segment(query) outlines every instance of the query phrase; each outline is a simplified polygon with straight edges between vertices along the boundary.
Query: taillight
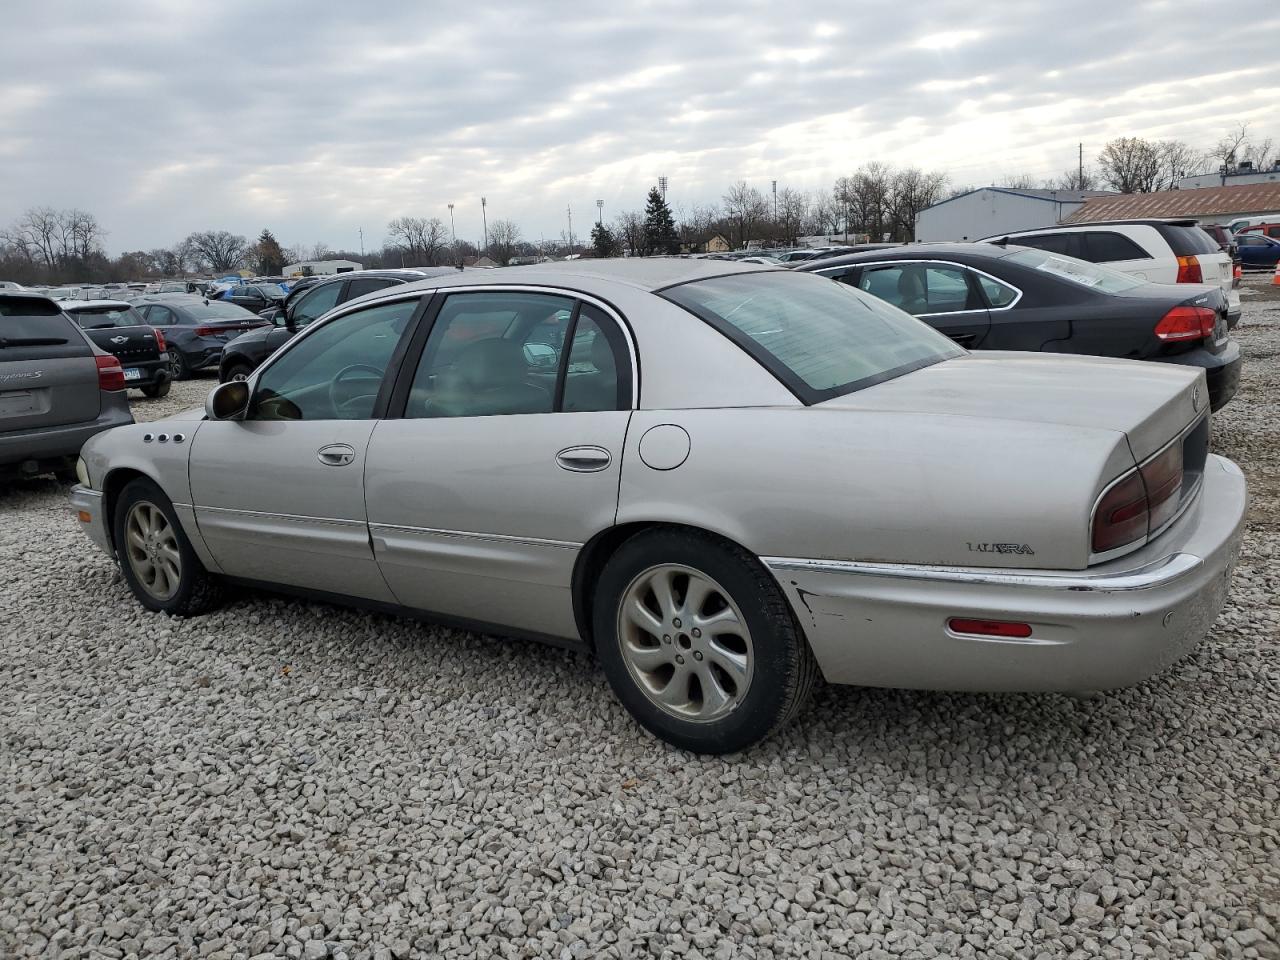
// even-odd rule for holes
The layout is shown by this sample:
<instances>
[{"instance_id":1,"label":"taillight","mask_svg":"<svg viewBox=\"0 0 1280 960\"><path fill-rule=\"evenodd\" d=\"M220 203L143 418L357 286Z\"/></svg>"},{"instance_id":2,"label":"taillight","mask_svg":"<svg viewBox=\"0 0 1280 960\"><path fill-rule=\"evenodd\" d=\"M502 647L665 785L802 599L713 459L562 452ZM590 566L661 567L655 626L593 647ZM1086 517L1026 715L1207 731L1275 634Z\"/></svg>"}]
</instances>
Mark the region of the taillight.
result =
<instances>
[{"instance_id":1,"label":"taillight","mask_svg":"<svg viewBox=\"0 0 1280 960\"><path fill-rule=\"evenodd\" d=\"M1160 340L1169 341L1197 340L1212 337L1216 321L1216 314L1211 308L1181 305L1171 309L1163 316L1154 329L1155 334Z\"/></svg>"},{"instance_id":2,"label":"taillight","mask_svg":"<svg viewBox=\"0 0 1280 960\"><path fill-rule=\"evenodd\" d=\"M100 390L111 391L122 390L126 387L124 371L118 359L112 355L102 356L95 356L98 375L98 382Z\"/></svg>"},{"instance_id":3,"label":"taillight","mask_svg":"<svg viewBox=\"0 0 1280 960\"><path fill-rule=\"evenodd\" d=\"M201 337L210 336L214 334L215 330L213 327L207 326L197 326L194 331L194 335Z\"/></svg>"},{"instance_id":4,"label":"taillight","mask_svg":"<svg viewBox=\"0 0 1280 960\"><path fill-rule=\"evenodd\" d=\"M161 330L157 328L153 328L153 331L158 352L165 352L167 349L167 344L164 336Z\"/></svg>"},{"instance_id":5,"label":"taillight","mask_svg":"<svg viewBox=\"0 0 1280 960\"><path fill-rule=\"evenodd\" d=\"M1174 443L1162 453L1127 475L1104 494L1095 511L1092 532L1092 544L1094 553L1103 553L1134 542L1150 535L1165 525L1176 513L1181 501L1184 465L1182 443Z\"/></svg>"},{"instance_id":6,"label":"taillight","mask_svg":"<svg viewBox=\"0 0 1280 960\"><path fill-rule=\"evenodd\" d=\"M1233 279L1237 281L1241 280L1243 276L1242 265L1239 263L1235 263L1233 267Z\"/></svg>"},{"instance_id":7,"label":"taillight","mask_svg":"<svg viewBox=\"0 0 1280 960\"><path fill-rule=\"evenodd\" d=\"M1203 276L1200 264L1196 256L1177 256L1178 269L1176 283L1203 283Z\"/></svg>"}]
</instances>

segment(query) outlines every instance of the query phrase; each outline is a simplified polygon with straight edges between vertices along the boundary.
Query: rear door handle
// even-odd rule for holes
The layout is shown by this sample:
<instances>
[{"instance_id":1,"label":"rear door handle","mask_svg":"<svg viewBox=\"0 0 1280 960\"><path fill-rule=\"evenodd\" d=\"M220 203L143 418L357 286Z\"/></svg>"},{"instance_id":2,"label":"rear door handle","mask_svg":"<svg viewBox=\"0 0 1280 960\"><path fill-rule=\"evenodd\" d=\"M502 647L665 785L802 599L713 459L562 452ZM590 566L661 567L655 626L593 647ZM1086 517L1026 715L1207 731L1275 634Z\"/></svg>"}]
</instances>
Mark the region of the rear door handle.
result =
<instances>
[{"instance_id":1,"label":"rear door handle","mask_svg":"<svg viewBox=\"0 0 1280 960\"><path fill-rule=\"evenodd\" d=\"M603 471L611 465L612 457L608 450L598 446L586 445L566 448L558 452L556 456L556 462L561 468L569 471L582 473Z\"/></svg>"},{"instance_id":2,"label":"rear door handle","mask_svg":"<svg viewBox=\"0 0 1280 960\"><path fill-rule=\"evenodd\" d=\"M343 443L335 443L321 447L317 452L317 458L322 464L334 466L348 465L355 460L355 451L351 446Z\"/></svg>"}]
</instances>

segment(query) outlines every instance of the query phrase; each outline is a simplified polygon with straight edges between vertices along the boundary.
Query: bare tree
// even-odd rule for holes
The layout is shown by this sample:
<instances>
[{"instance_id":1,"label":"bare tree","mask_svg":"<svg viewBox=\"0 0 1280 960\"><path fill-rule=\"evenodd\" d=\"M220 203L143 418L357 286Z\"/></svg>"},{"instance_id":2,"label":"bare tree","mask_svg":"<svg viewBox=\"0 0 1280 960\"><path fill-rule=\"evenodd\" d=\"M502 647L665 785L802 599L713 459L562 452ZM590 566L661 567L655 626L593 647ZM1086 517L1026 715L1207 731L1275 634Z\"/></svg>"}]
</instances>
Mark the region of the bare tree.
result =
<instances>
[{"instance_id":1,"label":"bare tree","mask_svg":"<svg viewBox=\"0 0 1280 960\"><path fill-rule=\"evenodd\" d=\"M1207 157L1217 162L1218 167L1233 168L1239 161L1246 158L1250 139L1248 122L1240 122L1232 128L1208 151Z\"/></svg>"},{"instance_id":2,"label":"bare tree","mask_svg":"<svg viewBox=\"0 0 1280 960\"><path fill-rule=\"evenodd\" d=\"M904 241L914 239L915 222L919 212L942 199L947 181L946 175L939 172L926 172L914 167L908 167L894 174L886 205L889 212L890 231L896 238Z\"/></svg>"},{"instance_id":3,"label":"bare tree","mask_svg":"<svg viewBox=\"0 0 1280 960\"><path fill-rule=\"evenodd\" d=\"M863 165L852 177L844 179L842 199L846 201L849 221L877 241L886 233L889 219L889 201L892 188L893 170L885 163L873 162Z\"/></svg>"},{"instance_id":4,"label":"bare tree","mask_svg":"<svg viewBox=\"0 0 1280 960\"><path fill-rule=\"evenodd\" d=\"M1205 155L1184 142L1176 140L1165 140L1155 144L1159 167L1156 189L1173 189L1181 178L1201 172L1205 162Z\"/></svg>"},{"instance_id":5,"label":"bare tree","mask_svg":"<svg viewBox=\"0 0 1280 960\"><path fill-rule=\"evenodd\" d=\"M309 259L319 261L329 259L334 256L332 248L326 243L322 241L318 241L311 246Z\"/></svg>"},{"instance_id":6,"label":"bare tree","mask_svg":"<svg viewBox=\"0 0 1280 960\"><path fill-rule=\"evenodd\" d=\"M645 249L645 217L642 211L626 211L615 217L614 233L629 256L641 256Z\"/></svg>"},{"instance_id":7,"label":"bare tree","mask_svg":"<svg viewBox=\"0 0 1280 960\"><path fill-rule=\"evenodd\" d=\"M190 253L192 259L197 259L213 272L223 272L240 268L244 263L249 253L250 249L245 237L225 231L214 231L210 230L191 233L184 242L184 246Z\"/></svg>"},{"instance_id":8,"label":"bare tree","mask_svg":"<svg viewBox=\"0 0 1280 960\"><path fill-rule=\"evenodd\" d=\"M1044 188L1046 185L1034 176L1025 173L1003 177L1000 185L1008 189L1015 190L1031 190Z\"/></svg>"},{"instance_id":9,"label":"bare tree","mask_svg":"<svg viewBox=\"0 0 1280 960\"><path fill-rule=\"evenodd\" d=\"M777 212L775 223L778 238L788 245L793 245L799 236L804 233L810 218L810 201L807 193L786 187L777 193Z\"/></svg>"},{"instance_id":10,"label":"bare tree","mask_svg":"<svg viewBox=\"0 0 1280 960\"><path fill-rule=\"evenodd\" d=\"M1049 187L1052 189L1068 191L1090 191L1097 190L1099 186L1099 179L1097 173L1089 166L1069 168L1058 178L1050 182Z\"/></svg>"},{"instance_id":11,"label":"bare tree","mask_svg":"<svg viewBox=\"0 0 1280 960\"><path fill-rule=\"evenodd\" d=\"M812 225L816 233L824 235L831 235L839 232L843 224L844 208L835 191L831 190L819 190L814 196L811 206Z\"/></svg>"},{"instance_id":12,"label":"bare tree","mask_svg":"<svg viewBox=\"0 0 1280 960\"><path fill-rule=\"evenodd\" d=\"M1161 161L1157 145L1141 138L1131 137L1121 137L1106 144L1098 159L1104 182L1123 193L1152 192L1160 181Z\"/></svg>"},{"instance_id":13,"label":"bare tree","mask_svg":"<svg viewBox=\"0 0 1280 960\"><path fill-rule=\"evenodd\" d=\"M680 210L677 231L681 244L693 250L703 249L709 240L715 235L718 222L721 218L720 212L714 205L706 206L696 205L687 213ZM616 228L613 234L618 235Z\"/></svg>"},{"instance_id":14,"label":"bare tree","mask_svg":"<svg viewBox=\"0 0 1280 960\"><path fill-rule=\"evenodd\" d=\"M388 222L388 230L390 243L401 248L412 264L434 266L441 262L447 249L448 232L440 218L428 218L403 216Z\"/></svg>"},{"instance_id":15,"label":"bare tree","mask_svg":"<svg viewBox=\"0 0 1280 960\"><path fill-rule=\"evenodd\" d=\"M488 235L489 242L487 250L487 255L499 264L505 266L518 251L521 240L519 227L511 220L500 219L489 224Z\"/></svg>"},{"instance_id":16,"label":"bare tree","mask_svg":"<svg viewBox=\"0 0 1280 960\"><path fill-rule=\"evenodd\" d=\"M758 227L767 217L769 210L768 204L760 192L743 181L739 181L730 187L722 198L726 220L732 232L735 247L740 249L746 246Z\"/></svg>"}]
</instances>

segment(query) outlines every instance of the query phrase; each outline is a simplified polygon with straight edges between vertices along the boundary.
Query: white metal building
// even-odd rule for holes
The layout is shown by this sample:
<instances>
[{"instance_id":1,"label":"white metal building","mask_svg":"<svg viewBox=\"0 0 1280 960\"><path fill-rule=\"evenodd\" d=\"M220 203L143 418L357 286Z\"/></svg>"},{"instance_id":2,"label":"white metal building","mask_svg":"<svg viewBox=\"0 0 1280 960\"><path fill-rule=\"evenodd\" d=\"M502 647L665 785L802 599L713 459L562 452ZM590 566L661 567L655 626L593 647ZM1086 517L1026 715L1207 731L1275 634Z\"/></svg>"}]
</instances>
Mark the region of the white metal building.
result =
<instances>
[{"instance_id":1,"label":"white metal building","mask_svg":"<svg viewBox=\"0 0 1280 960\"><path fill-rule=\"evenodd\" d=\"M1215 172L1184 177L1177 181L1175 189L1195 189L1230 186L1237 186L1267 183L1280 183L1280 161L1270 169L1254 170L1250 164L1242 164L1230 172Z\"/></svg>"},{"instance_id":2,"label":"white metal building","mask_svg":"<svg viewBox=\"0 0 1280 960\"><path fill-rule=\"evenodd\" d=\"M308 275L320 276L362 270L364 265L354 261L338 259L340 260L333 260L305 261L286 265L281 272L285 277Z\"/></svg>"},{"instance_id":3,"label":"white metal building","mask_svg":"<svg viewBox=\"0 0 1280 960\"><path fill-rule=\"evenodd\" d=\"M1079 208L1087 197L1107 195L1101 192L1004 188L992 186L972 190L942 201L924 209L916 216L915 239L920 242L973 241L1000 233L1031 229L1056 224Z\"/></svg>"}]
</instances>

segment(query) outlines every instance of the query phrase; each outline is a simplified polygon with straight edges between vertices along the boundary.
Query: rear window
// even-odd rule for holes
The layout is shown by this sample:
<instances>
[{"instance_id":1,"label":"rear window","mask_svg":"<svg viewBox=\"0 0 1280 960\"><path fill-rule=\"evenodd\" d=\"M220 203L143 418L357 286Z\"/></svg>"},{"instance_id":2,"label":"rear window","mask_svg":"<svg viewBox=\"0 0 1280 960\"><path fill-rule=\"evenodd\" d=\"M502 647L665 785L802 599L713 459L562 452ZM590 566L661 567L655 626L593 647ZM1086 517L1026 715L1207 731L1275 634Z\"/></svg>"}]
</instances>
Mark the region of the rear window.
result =
<instances>
[{"instance_id":1,"label":"rear window","mask_svg":"<svg viewBox=\"0 0 1280 960\"><path fill-rule=\"evenodd\" d=\"M1131 239L1117 232L1111 231L1090 231L1083 234L1085 259L1095 263L1104 263L1143 259L1150 259L1149 253Z\"/></svg>"},{"instance_id":2,"label":"rear window","mask_svg":"<svg viewBox=\"0 0 1280 960\"><path fill-rule=\"evenodd\" d=\"M1007 260L1088 288L1108 293L1121 293L1141 286L1147 282L1107 267L1070 257L1038 250L1022 249L1010 254Z\"/></svg>"},{"instance_id":3,"label":"rear window","mask_svg":"<svg viewBox=\"0 0 1280 960\"><path fill-rule=\"evenodd\" d=\"M72 312L72 316L82 328L87 329L141 325L144 323L141 317L132 307L124 306L100 307L79 309Z\"/></svg>"},{"instance_id":4,"label":"rear window","mask_svg":"<svg viewBox=\"0 0 1280 960\"><path fill-rule=\"evenodd\" d=\"M43 297L0 297L0 361L33 359L63 354L55 348L72 347L76 353L89 352L82 336L77 332L68 319L54 303Z\"/></svg>"},{"instance_id":5,"label":"rear window","mask_svg":"<svg viewBox=\"0 0 1280 960\"><path fill-rule=\"evenodd\" d=\"M840 283L794 273L770 271L705 279L666 289L660 295L694 313L749 353L806 403L814 403L851 392L965 353L953 342L923 322L878 299Z\"/></svg>"},{"instance_id":6,"label":"rear window","mask_svg":"<svg viewBox=\"0 0 1280 960\"><path fill-rule=\"evenodd\" d=\"M1161 225L1156 228L1170 245L1175 256L1186 256L1221 253L1220 247L1217 242L1198 226L1183 226Z\"/></svg>"},{"instance_id":7,"label":"rear window","mask_svg":"<svg viewBox=\"0 0 1280 960\"><path fill-rule=\"evenodd\" d=\"M244 308L232 303L211 303L206 304L200 303L189 305L183 304L181 309L189 318L196 321L219 320L232 320L259 319L255 314Z\"/></svg>"}]
</instances>

